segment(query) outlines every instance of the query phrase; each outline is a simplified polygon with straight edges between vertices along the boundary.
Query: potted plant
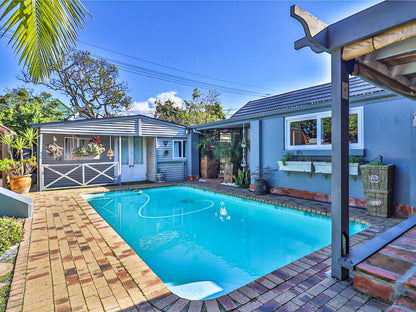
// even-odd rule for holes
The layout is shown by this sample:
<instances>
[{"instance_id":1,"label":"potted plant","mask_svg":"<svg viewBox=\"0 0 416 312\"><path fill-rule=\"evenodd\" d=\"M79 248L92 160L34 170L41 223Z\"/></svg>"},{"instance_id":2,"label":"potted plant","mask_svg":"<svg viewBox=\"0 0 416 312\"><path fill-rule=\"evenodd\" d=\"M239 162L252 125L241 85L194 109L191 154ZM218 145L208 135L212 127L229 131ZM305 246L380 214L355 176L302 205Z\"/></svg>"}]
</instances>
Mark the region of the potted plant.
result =
<instances>
[{"instance_id":1,"label":"potted plant","mask_svg":"<svg viewBox=\"0 0 416 312\"><path fill-rule=\"evenodd\" d=\"M247 170L245 171L238 169L237 175L235 175L233 176L235 184L239 187L242 188L248 188L250 185L250 171Z\"/></svg>"},{"instance_id":2,"label":"potted plant","mask_svg":"<svg viewBox=\"0 0 416 312\"><path fill-rule=\"evenodd\" d=\"M361 170L367 213L374 216L389 217L393 211L392 204L394 179L395 165L383 163L383 157L380 155L377 160L361 165Z\"/></svg>"},{"instance_id":3,"label":"potted plant","mask_svg":"<svg viewBox=\"0 0 416 312\"><path fill-rule=\"evenodd\" d=\"M80 147L76 147L73 151L73 154L77 157L81 157L85 155L86 155L86 151L85 147L81 146L78 146Z\"/></svg>"},{"instance_id":4,"label":"potted plant","mask_svg":"<svg viewBox=\"0 0 416 312\"><path fill-rule=\"evenodd\" d=\"M105 151L105 149L101 143L99 136L93 136L91 141L90 142L87 147L87 151L89 155L94 157L97 156L98 156Z\"/></svg>"},{"instance_id":5,"label":"potted plant","mask_svg":"<svg viewBox=\"0 0 416 312\"><path fill-rule=\"evenodd\" d=\"M33 154L33 137L31 137L32 131L25 131L19 136L15 136L8 134L1 136L0 139L7 147L8 155L9 158L4 158L0 160L0 171L6 172L4 173L8 175L11 190L21 194L28 193L31 187L32 181L31 173L37 168L36 158ZM30 149L30 157L25 158L24 149ZM16 160L13 156L13 148L16 152Z\"/></svg>"},{"instance_id":6,"label":"potted plant","mask_svg":"<svg viewBox=\"0 0 416 312\"><path fill-rule=\"evenodd\" d=\"M273 169L268 166L264 168L257 167L255 172L252 173L252 177L256 180L254 180L254 193L257 195L262 195L268 193L268 187L267 180L272 178L273 171L277 171L277 169Z\"/></svg>"},{"instance_id":7,"label":"potted plant","mask_svg":"<svg viewBox=\"0 0 416 312\"><path fill-rule=\"evenodd\" d=\"M303 161L301 160L293 160L292 161L293 157L290 153L286 153L283 158L279 161L278 160L279 170L289 172L299 172L312 173L313 171L312 161L310 160Z\"/></svg>"},{"instance_id":8,"label":"potted plant","mask_svg":"<svg viewBox=\"0 0 416 312\"><path fill-rule=\"evenodd\" d=\"M156 175L156 179L157 183L165 182L165 174L159 169L158 168Z\"/></svg>"},{"instance_id":9,"label":"potted plant","mask_svg":"<svg viewBox=\"0 0 416 312\"><path fill-rule=\"evenodd\" d=\"M201 135L200 134L198 142L195 144L195 148L199 150L201 158L200 167L201 175L202 179L206 180L207 178L211 178L216 177L218 166L217 161L213 157L214 154L213 151L214 140L215 136L210 133L205 133Z\"/></svg>"}]
</instances>

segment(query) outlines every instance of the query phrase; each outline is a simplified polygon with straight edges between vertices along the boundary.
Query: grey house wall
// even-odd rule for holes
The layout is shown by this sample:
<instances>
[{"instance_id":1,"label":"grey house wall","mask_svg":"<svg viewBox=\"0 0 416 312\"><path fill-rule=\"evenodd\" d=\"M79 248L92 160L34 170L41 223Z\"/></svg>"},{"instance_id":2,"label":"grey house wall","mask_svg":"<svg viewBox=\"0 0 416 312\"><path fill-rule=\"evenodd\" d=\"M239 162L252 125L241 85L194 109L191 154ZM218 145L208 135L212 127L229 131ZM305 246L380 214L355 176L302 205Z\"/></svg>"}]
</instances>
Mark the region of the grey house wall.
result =
<instances>
[{"instance_id":1,"label":"grey house wall","mask_svg":"<svg viewBox=\"0 0 416 312\"><path fill-rule=\"evenodd\" d=\"M146 152L147 150L146 164L147 168L146 172L147 180L154 182L156 181L156 176L155 178L156 172L156 166L155 145L155 138L151 137L147 137L146 140Z\"/></svg>"},{"instance_id":2,"label":"grey house wall","mask_svg":"<svg viewBox=\"0 0 416 312\"><path fill-rule=\"evenodd\" d=\"M363 155L365 160L370 161L374 159L379 155L383 156L385 162L395 164L396 166L394 198L393 202L416 207L416 129L413 125L413 116L416 112L416 102L400 97L391 95L386 97L375 97L371 99L351 102L350 107L363 106L364 150L350 150L350 154ZM330 110L331 106L327 105L316 109L302 110L290 113L286 112L272 117L252 120L250 124L251 136L251 143L250 166L254 171L258 166L265 167L278 168L277 161L281 159L287 151L285 149L285 117ZM320 174L289 173L278 171L273 174L273 178L268 184L277 187L327 194L331 194L331 177ZM361 176L350 177L350 197L364 198ZM289 150L291 154L313 159L323 155L330 156L332 150Z\"/></svg>"},{"instance_id":3,"label":"grey house wall","mask_svg":"<svg viewBox=\"0 0 416 312\"><path fill-rule=\"evenodd\" d=\"M163 137L157 137L156 140L156 165L157 171L163 172L165 176L165 180L168 182L173 181L181 181L185 180L186 176L186 166L187 158L173 158L173 145L174 140L185 140L186 142L186 137L169 138Z\"/></svg>"},{"instance_id":4,"label":"grey house wall","mask_svg":"<svg viewBox=\"0 0 416 312\"><path fill-rule=\"evenodd\" d=\"M200 162L199 151L195 146L198 141L199 137L199 134L193 131L191 131L187 136L187 174L188 176L192 176L194 177L199 176L200 172Z\"/></svg>"}]
</instances>

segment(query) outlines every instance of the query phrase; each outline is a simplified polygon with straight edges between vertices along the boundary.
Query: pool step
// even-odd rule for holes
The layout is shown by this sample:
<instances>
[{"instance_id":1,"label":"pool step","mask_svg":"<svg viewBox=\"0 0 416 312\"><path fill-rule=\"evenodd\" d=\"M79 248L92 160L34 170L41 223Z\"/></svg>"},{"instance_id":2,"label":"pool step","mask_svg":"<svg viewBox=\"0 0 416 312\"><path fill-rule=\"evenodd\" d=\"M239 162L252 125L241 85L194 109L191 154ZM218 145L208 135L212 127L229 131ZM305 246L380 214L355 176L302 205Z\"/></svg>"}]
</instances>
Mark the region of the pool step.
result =
<instances>
[{"instance_id":1,"label":"pool step","mask_svg":"<svg viewBox=\"0 0 416 312\"><path fill-rule=\"evenodd\" d=\"M354 274L354 288L364 293L381 299L390 303L400 299L404 302L408 302L402 296L413 302L416 300L416 227L413 227L398 238L356 266Z\"/></svg>"}]
</instances>

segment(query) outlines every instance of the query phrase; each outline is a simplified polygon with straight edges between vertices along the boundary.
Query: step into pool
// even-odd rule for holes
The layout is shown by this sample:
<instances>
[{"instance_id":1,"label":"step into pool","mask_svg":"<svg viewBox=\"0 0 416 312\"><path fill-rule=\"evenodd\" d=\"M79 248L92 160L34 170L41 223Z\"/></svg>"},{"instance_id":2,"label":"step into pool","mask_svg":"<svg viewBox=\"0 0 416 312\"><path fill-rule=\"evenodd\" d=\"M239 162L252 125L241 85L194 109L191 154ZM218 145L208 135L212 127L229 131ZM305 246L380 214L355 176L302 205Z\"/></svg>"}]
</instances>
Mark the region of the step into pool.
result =
<instances>
[{"instance_id":1,"label":"step into pool","mask_svg":"<svg viewBox=\"0 0 416 312\"><path fill-rule=\"evenodd\" d=\"M90 204L119 234L147 264L172 292L183 298L194 300L217 298L247 284L262 276L326 246L331 243L331 217L311 213L187 186L168 186L139 190L108 192L82 195ZM368 226L357 222L350 222L350 236L364 229Z\"/></svg>"}]
</instances>

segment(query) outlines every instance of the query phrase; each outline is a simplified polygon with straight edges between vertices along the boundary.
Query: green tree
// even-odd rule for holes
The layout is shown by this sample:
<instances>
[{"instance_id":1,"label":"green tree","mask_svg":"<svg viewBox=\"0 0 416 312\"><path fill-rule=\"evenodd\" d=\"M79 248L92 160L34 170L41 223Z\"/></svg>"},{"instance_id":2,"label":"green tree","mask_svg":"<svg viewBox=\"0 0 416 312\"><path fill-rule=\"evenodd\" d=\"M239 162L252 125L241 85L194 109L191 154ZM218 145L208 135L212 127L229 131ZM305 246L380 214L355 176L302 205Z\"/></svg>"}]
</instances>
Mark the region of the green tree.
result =
<instances>
[{"instance_id":1,"label":"green tree","mask_svg":"<svg viewBox=\"0 0 416 312\"><path fill-rule=\"evenodd\" d=\"M70 97L70 103L75 113L81 117L89 119L103 117L111 117L117 115L121 110L130 108L132 102L131 97L126 94L128 88L127 83L117 81L119 75L117 67L102 58L92 58L90 51L75 51L63 57L61 64L56 69L56 74L52 76L49 81L39 83L53 90L61 92ZM22 80L29 83L33 81L28 73L24 73Z\"/></svg>"},{"instance_id":2,"label":"green tree","mask_svg":"<svg viewBox=\"0 0 416 312\"><path fill-rule=\"evenodd\" d=\"M32 126L32 124L46 122L58 121L67 116L67 112L65 112L68 108L62 104L59 100L52 98L50 94L42 93L39 95L34 95L33 92L20 88L19 89L15 89L3 96L0 96L0 123L19 133L23 132Z\"/></svg>"},{"instance_id":3,"label":"green tree","mask_svg":"<svg viewBox=\"0 0 416 312\"><path fill-rule=\"evenodd\" d=\"M175 106L175 103L171 100L169 99L163 103L160 101L156 101L155 104L155 118L159 119L160 120L182 124L184 123L184 116L186 113L184 109L181 109Z\"/></svg>"},{"instance_id":4,"label":"green tree","mask_svg":"<svg viewBox=\"0 0 416 312\"><path fill-rule=\"evenodd\" d=\"M80 0L56 0L52 1L38 0L3 0L0 4L0 37L10 32L11 36L9 42L19 60L19 64L23 64L28 70L34 82L45 81L49 78L51 72L59 63L61 56L70 51L74 45L78 36L77 31L84 28L86 17L89 13L83 5Z\"/></svg>"},{"instance_id":5,"label":"green tree","mask_svg":"<svg viewBox=\"0 0 416 312\"><path fill-rule=\"evenodd\" d=\"M166 121L174 122L179 124L188 125L193 125L211 122L225 119L225 114L219 100L219 93L214 90L211 90L206 94L201 93L198 89L194 89L192 96L192 100L186 101L184 108L179 108L170 100L166 101L165 103L155 102L156 107L155 114L155 118Z\"/></svg>"}]
</instances>

